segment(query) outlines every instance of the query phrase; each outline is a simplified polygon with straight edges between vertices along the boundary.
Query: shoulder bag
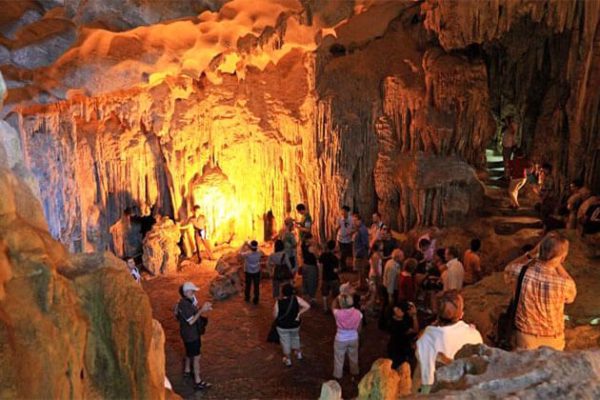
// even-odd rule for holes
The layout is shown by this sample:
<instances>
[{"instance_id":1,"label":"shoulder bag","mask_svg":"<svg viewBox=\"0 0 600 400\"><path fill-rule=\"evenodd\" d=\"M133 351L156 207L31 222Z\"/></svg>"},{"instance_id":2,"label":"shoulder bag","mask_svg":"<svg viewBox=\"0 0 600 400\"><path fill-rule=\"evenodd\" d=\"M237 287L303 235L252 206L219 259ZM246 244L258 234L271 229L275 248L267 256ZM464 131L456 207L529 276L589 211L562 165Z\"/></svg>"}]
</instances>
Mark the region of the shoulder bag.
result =
<instances>
[{"instance_id":1,"label":"shoulder bag","mask_svg":"<svg viewBox=\"0 0 600 400\"><path fill-rule=\"evenodd\" d=\"M280 317L275 318L273 322L272 323L271 327L267 336L267 342L272 343L279 343L279 335L277 331L277 325L278 321L282 320L286 317L287 317L290 312L292 308L292 306L295 300L295 296L291 298L291 299L287 309L285 313Z\"/></svg>"},{"instance_id":2,"label":"shoulder bag","mask_svg":"<svg viewBox=\"0 0 600 400\"><path fill-rule=\"evenodd\" d=\"M507 308L506 311L500 314L497 324L496 339L496 345L500 348L509 351L514 349L514 339L516 331L516 327L515 322L517 309L520 299L524 277L531 263L529 260L529 263L525 264L522 268L519 275L514 296Z\"/></svg>"}]
</instances>

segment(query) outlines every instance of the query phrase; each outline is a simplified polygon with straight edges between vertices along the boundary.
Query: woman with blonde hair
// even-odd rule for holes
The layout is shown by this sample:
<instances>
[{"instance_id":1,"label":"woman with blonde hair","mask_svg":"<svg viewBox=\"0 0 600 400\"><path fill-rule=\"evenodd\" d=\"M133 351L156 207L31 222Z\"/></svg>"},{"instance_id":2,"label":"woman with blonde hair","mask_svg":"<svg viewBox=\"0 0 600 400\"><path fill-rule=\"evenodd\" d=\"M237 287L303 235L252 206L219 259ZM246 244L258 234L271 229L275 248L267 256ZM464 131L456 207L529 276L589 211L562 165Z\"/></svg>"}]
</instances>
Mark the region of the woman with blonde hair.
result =
<instances>
[{"instance_id":1,"label":"woman with blonde hair","mask_svg":"<svg viewBox=\"0 0 600 400\"><path fill-rule=\"evenodd\" d=\"M352 295L346 294L340 294L332 304L333 314L335 318L337 329L334 344L334 368L333 375L335 379L341 379L343 375L343 370L346 354L348 355L351 375L356 376L359 374L358 356L359 342L359 331L362 319L362 313L357 309L353 307L354 304Z\"/></svg>"}]
</instances>

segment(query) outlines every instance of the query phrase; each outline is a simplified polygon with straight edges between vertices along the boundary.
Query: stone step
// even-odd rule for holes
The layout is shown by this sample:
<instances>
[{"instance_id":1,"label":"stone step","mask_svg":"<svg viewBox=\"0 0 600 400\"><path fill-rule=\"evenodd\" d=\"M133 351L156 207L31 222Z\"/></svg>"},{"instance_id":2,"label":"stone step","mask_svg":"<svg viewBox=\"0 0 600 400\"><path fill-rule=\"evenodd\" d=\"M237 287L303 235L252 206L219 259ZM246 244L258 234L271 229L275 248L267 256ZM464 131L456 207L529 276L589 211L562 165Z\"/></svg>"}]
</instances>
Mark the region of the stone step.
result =
<instances>
[{"instance_id":1,"label":"stone step","mask_svg":"<svg viewBox=\"0 0 600 400\"><path fill-rule=\"evenodd\" d=\"M542 221L538 220L539 221L525 222L511 222L513 221L499 222L494 224L494 230L496 234L501 235L510 235L514 234L520 230L525 229L542 229L543 225Z\"/></svg>"},{"instance_id":2,"label":"stone step","mask_svg":"<svg viewBox=\"0 0 600 400\"><path fill-rule=\"evenodd\" d=\"M503 161L492 161L488 160L486 163L488 169L493 168L504 168L504 164Z\"/></svg>"}]
</instances>

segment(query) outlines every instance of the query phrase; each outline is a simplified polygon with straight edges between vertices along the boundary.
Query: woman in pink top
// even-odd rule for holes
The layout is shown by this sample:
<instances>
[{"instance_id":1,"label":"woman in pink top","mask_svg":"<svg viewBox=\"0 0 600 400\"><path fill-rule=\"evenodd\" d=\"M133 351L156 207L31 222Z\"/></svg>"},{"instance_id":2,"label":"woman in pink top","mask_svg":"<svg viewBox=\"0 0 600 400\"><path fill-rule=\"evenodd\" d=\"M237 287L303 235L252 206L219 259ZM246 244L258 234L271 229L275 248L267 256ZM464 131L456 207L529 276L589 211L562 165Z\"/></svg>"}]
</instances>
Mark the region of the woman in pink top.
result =
<instances>
[{"instance_id":1,"label":"woman in pink top","mask_svg":"<svg viewBox=\"0 0 600 400\"><path fill-rule=\"evenodd\" d=\"M358 356L359 340L359 329L361 325L362 317L362 313L357 309L353 307L353 297L349 295L341 294L332 304L333 313L336 321L337 330L334 342L334 367L333 376L337 379L341 379L343 375L343 368L346 354L348 354L351 375L356 376L359 374Z\"/></svg>"}]
</instances>

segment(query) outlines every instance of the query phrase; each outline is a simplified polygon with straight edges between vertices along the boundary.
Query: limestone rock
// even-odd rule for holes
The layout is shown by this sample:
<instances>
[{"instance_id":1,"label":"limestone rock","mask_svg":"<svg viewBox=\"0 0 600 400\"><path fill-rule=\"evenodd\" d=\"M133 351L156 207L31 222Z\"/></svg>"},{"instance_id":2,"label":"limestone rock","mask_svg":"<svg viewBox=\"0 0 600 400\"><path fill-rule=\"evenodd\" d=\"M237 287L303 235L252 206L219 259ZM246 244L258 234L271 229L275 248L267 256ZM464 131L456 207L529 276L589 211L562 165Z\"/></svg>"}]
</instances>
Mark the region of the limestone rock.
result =
<instances>
[{"instance_id":1,"label":"limestone rock","mask_svg":"<svg viewBox=\"0 0 600 400\"><path fill-rule=\"evenodd\" d=\"M335 380L331 380L326 382L322 384L319 400L342 400L342 389L339 383Z\"/></svg>"},{"instance_id":2,"label":"limestone rock","mask_svg":"<svg viewBox=\"0 0 600 400\"><path fill-rule=\"evenodd\" d=\"M236 283L233 277L222 276L218 276L211 281L209 291L213 298L217 300L224 300L240 292L239 278Z\"/></svg>"},{"instance_id":3,"label":"limestone rock","mask_svg":"<svg viewBox=\"0 0 600 400\"><path fill-rule=\"evenodd\" d=\"M370 371L362 378L359 384L359 392L358 399L385 400L390 400L397 399L401 394L405 392L407 385L410 389L410 376L408 376L408 382L401 382L407 378L405 372L401 375L398 371L391 369L392 361L389 359L378 359L373 364ZM400 393L398 389L403 389Z\"/></svg>"},{"instance_id":4,"label":"limestone rock","mask_svg":"<svg viewBox=\"0 0 600 400\"><path fill-rule=\"evenodd\" d=\"M436 379L435 394L429 397L436 399L510 398L514 396L520 399L591 398L597 398L600 394L600 350L560 352L548 348L544 348L534 351L509 352L481 345L468 349L463 348L457 355L454 362L437 370Z\"/></svg>"},{"instance_id":5,"label":"limestone rock","mask_svg":"<svg viewBox=\"0 0 600 400\"><path fill-rule=\"evenodd\" d=\"M69 255L61 244L52 239L42 213L41 206L25 182L8 169L0 167L0 286L0 398L164 398L164 338L161 328L153 320L148 297L131 278L124 263L110 254Z\"/></svg>"},{"instance_id":6,"label":"limestone rock","mask_svg":"<svg viewBox=\"0 0 600 400\"><path fill-rule=\"evenodd\" d=\"M143 248L143 263L146 269L155 274L165 274L177 272L179 258L181 251L179 244L181 237L181 232L178 224L175 224L169 217L164 217L159 219L153 226L144 239Z\"/></svg>"},{"instance_id":7,"label":"limestone rock","mask_svg":"<svg viewBox=\"0 0 600 400\"><path fill-rule=\"evenodd\" d=\"M242 266L239 261L237 253L231 252L218 259L215 269L220 274L212 280L209 290L214 299L223 300L232 296L240 292L242 288L242 281L241 276Z\"/></svg>"}]
</instances>

